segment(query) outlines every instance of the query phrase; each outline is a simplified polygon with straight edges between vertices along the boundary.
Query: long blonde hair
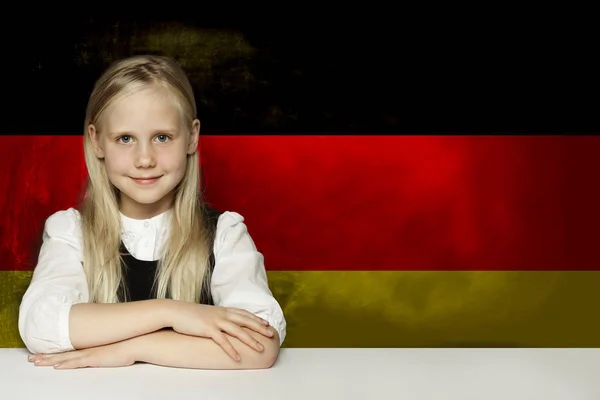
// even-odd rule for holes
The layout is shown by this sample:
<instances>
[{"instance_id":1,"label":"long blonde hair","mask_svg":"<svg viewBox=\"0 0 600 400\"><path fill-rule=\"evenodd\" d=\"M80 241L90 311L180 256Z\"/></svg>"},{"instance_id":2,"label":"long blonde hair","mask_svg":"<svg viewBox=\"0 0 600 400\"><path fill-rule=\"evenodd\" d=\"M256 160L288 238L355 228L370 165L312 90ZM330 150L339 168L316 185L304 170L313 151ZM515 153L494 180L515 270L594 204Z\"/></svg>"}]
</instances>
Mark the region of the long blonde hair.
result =
<instances>
[{"instance_id":1,"label":"long blonde hair","mask_svg":"<svg viewBox=\"0 0 600 400\"><path fill-rule=\"evenodd\" d=\"M112 64L98 80L90 96L86 112L84 130L84 154L89 177L80 209L83 240L83 265L87 278L91 302L110 303L124 301L120 293L124 288L120 249L121 241L121 221L119 211L119 191L110 181L104 166L104 160L96 157L88 130L90 124L97 124L104 110L116 99L150 85L158 85L170 92L179 107L183 121L190 129L197 113L193 90L183 70L174 60L165 57L140 55L131 57ZM206 295L202 293L209 286L210 276L208 266L214 230L207 222L207 210L202 197L199 160L197 151L188 156L185 175L175 190L173 209L168 239L163 248L163 253L158 263L154 285L157 298L170 298L192 302L201 302Z\"/></svg>"}]
</instances>

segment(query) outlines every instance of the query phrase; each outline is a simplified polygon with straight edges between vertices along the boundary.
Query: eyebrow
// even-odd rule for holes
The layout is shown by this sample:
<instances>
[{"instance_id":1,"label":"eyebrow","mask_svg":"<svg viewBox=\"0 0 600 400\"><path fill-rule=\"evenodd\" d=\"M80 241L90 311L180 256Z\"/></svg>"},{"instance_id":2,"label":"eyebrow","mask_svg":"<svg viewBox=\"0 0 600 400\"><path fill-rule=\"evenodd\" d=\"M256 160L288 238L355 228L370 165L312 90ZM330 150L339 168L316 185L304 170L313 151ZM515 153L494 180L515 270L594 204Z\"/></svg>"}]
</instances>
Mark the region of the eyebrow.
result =
<instances>
[{"instance_id":1,"label":"eyebrow","mask_svg":"<svg viewBox=\"0 0 600 400\"><path fill-rule=\"evenodd\" d=\"M178 131L179 130L172 128L168 128L170 129L156 129L152 131L151 135L162 134L170 134L175 135ZM118 136L135 136L136 134L135 132L131 131L115 131L113 132L108 132L109 136L113 137Z\"/></svg>"}]
</instances>

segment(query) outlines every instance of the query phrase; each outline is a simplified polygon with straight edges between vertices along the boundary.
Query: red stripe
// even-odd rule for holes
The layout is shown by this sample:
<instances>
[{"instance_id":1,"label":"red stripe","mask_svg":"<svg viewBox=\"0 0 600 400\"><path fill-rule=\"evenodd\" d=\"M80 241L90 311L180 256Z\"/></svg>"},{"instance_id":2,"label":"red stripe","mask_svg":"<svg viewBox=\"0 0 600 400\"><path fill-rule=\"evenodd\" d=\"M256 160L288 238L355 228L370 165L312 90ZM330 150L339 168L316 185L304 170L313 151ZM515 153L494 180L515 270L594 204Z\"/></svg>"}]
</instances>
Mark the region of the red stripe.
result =
<instances>
[{"instance_id":1,"label":"red stripe","mask_svg":"<svg viewBox=\"0 0 600 400\"><path fill-rule=\"evenodd\" d=\"M276 270L600 270L595 233L600 225L600 192L598 185L600 137L552 136L511 137L507 136L415 136L208 136L203 138L202 147L209 198L217 208L238 211L246 217L250 232L266 258L267 269ZM24 269L35 261L30 252L37 244L43 220L54 211L74 205L85 170L81 150L81 137L47 137L3 136L0 140L0 184L9 191L0 200L0 223L2 227L0 269Z\"/></svg>"}]
</instances>

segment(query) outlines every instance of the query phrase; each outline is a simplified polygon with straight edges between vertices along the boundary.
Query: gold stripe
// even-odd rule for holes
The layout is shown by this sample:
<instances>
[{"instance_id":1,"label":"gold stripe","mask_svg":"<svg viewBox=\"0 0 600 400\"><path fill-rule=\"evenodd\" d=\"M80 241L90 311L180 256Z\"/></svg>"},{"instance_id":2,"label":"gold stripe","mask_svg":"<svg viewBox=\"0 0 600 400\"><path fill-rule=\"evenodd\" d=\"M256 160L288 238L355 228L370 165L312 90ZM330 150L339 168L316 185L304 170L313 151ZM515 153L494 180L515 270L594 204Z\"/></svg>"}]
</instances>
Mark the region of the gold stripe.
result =
<instances>
[{"instance_id":1,"label":"gold stripe","mask_svg":"<svg viewBox=\"0 0 600 400\"><path fill-rule=\"evenodd\" d=\"M25 291L30 280L31 273L19 271L0 271L0 348L13 347L24 347L22 340L20 338L18 330L18 314L19 306L22 296Z\"/></svg>"},{"instance_id":2,"label":"gold stripe","mask_svg":"<svg viewBox=\"0 0 600 400\"><path fill-rule=\"evenodd\" d=\"M395 271L391 272L291 272L273 271L268 273L271 289L285 311L288 332L284 347L600 347L600 323L596 313L600 306L600 298L597 294L600 283L600 272L436 272L432 271L418 272ZM30 277L28 272L0 272L0 347L23 347L17 328L18 305Z\"/></svg>"}]
</instances>

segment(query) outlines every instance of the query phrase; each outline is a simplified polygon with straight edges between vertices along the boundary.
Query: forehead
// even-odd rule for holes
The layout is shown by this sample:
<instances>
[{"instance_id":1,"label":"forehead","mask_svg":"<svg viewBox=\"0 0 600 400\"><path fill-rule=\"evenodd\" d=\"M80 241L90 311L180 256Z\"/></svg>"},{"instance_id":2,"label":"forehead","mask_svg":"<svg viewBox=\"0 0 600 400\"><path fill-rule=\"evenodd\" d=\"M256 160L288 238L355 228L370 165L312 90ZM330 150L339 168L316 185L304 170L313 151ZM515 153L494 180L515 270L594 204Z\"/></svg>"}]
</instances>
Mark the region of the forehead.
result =
<instances>
[{"instance_id":1,"label":"forehead","mask_svg":"<svg viewBox=\"0 0 600 400\"><path fill-rule=\"evenodd\" d=\"M151 88L139 90L117 99L106 109L102 119L103 130L110 132L116 132L123 131L141 134L154 132L157 130L173 130L181 128L181 113L173 97L169 95L166 91Z\"/></svg>"}]
</instances>

